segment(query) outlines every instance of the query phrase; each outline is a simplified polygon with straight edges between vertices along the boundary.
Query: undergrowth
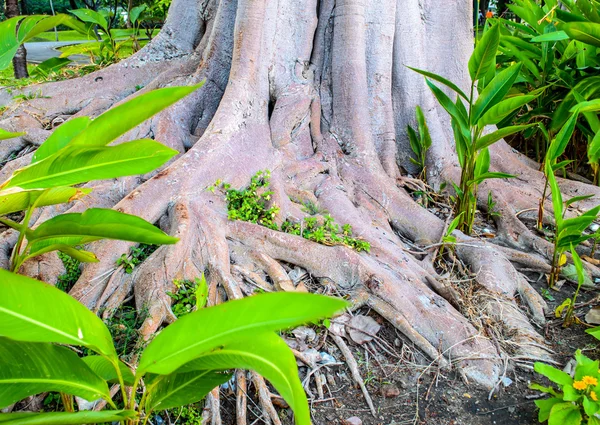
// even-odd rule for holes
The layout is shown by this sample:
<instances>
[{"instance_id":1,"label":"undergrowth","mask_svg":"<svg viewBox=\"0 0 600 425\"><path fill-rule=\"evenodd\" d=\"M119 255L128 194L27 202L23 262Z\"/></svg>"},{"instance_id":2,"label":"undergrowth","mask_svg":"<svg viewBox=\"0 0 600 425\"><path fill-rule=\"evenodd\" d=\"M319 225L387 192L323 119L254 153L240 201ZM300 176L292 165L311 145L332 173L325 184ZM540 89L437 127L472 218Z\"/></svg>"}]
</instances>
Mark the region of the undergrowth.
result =
<instances>
[{"instance_id":1,"label":"undergrowth","mask_svg":"<svg viewBox=\"0 0 600 425\"><path fill-rule=\"evenodd\" d=\"M56 287L61 290L65 292L69 292L79 278L82 272L80 266L81 262L78 260L73 258L66 254L59 252L58 256L62 262L65 268L65 273L59 276L57 280Z\"/></svg>"},{"instance_id":2,"label":"undergrowth","mask_svg":"<svg viewBox=\"0 0 600 425\"><path fill-rule=\"evenodd\" d=\"M269 202L273 193L269 188L270 180L270 171L258 171L251 179L250 185L243 189L233 189L230 184L217 181L214 186L208 187L213 193L218 186L225 191L228 211L228 219L233 220L239 220L259 224L268 228L299 236L324 245L345 245L359 252L363 251L370 252L370 246L368 242L353 236L352 227L349 223L340 227L329 214L325 213L318 205L311 203L304 203L305 210L314 217L306 217L300 224L285 220L280 229L274 220L280 210L278 206Z\"/></svg>"},{"instance_id":3,"label":"undergrowth","mask_svg":"<svg viewBox=\"0 0 600 425\"><path fill-rule=\"evenodd\" d=\"M179 318L192 312L197 300L196 292L198 285L197 281L185 280L175 280L174 283L177 289L177 292L166 292L168 296L172 298L173 302L171 308L174 315Z\"/></svg>"},{"instance_id":4,"label":"undergrowth","mask_svg":"<svg viewBox=\"0 0 600 425\"><path fill-rule=\"evenodd\" d=\"M133 269L140 264L152 254L158 247L157 245L140 244L140 245L136 247L132 247L129 254L122 254L120 258L116 261L117 266L124 266L125 272L129 274L132 273Z\"/></svg>"},{"instance_id":5,"label":"undergrowth","mask_svg":"<svg viewBox=\"0 0 600 425\"><path fill-rule=\"evenodd\" d=\"M137 347L138 339L139 335L138 331L148 314L147 309L142 309L139 313L135 306L125 305L121 305L110 318L105 321L113 339L117 353L122 358L129 359L138 351L142 349L142 346Z\"/></svg>"}]
</instances>

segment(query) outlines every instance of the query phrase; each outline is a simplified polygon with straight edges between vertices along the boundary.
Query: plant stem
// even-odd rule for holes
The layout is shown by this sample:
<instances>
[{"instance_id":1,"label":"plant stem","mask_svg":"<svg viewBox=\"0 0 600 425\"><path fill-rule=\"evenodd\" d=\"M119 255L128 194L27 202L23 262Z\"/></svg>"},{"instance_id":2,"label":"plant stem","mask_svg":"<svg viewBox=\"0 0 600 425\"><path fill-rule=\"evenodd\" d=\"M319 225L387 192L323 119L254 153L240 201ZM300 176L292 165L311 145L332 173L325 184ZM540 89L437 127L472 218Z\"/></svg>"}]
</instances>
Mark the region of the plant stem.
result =
<instances>
[{"instance_id":1,"label":"plant stem","mask_svg":"<svg viewBox=\"0 0 600 425\"><path fill-rule=\"evenodd\" d=\"M545 200L548 187L548 177L545 173L545 181L544 188L542 196L540 200L538 211L538 217L537 226L538 230L542 230L543 223L544 209Z\"/></svg>"},{"instance_id":2,"label":"plant stem","mask_svg":"<svg viewBox=\"0 0 600 425\"><path fill-rule=\"evenodd\" d=\"M33 206L30 206L27 210L23 221L21 230L19 234L18 240L15 246L11 255L10 264L11 264L10 271L17 272L23 260L24 256L21 256L20 253L22 244L25 237L26 231L28 229L31 218L33 211Z\"/></svg>"}]
</instances>

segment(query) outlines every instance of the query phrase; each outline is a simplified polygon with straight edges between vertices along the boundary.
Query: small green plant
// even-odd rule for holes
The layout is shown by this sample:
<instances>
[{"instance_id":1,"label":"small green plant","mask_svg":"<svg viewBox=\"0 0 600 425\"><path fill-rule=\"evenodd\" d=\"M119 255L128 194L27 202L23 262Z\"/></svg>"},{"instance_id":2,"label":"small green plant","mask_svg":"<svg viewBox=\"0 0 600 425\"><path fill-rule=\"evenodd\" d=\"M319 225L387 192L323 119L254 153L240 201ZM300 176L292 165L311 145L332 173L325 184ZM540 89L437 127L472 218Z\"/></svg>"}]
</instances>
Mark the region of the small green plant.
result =
<instances>
[{"instance_id":1,"label":"small green plant","mask_svg":"<svg viewBox=\"0 0 600 425\"><path fill-rule=\"evenodd\" d=\"M276 332L310 322L321 320L347 307L346 301L312 294L280 292L258 295L192 312L163 329L144 349L134 372L120 360L108 327L93 313L73 298L53 286L0 269L0 380L3 389L0 393L0 409L30 396L49 391L60 391L70 402L75 395L90 401L104 399L110 410L49 413L9 413L1 415L4 422L19 421L26 415L29 424L65 424L119 422L145 425L154 413L198 402L214 388L229 380L231 376L227 371L237 368L255 370L269 380L294 411L297 425L310 425L310 413L305 393L299 378L295 357L285 342ZM109 390L111 383L118 383L121 389L119 409ZM95 354L80 358L68 346L84 347Z\"/></svg>"},{"instance_id":2,"label":"small green plant","mask_svg":"<svg viewBox=\"0 0 600 425\"><path fill-rule=\"evenodd\" d=\"M116 262L117 266L122 266L125 270L126 273L131 274L134 268L140 264L154 252L159 246L147 244L141 244L137 247L132 247L129 254L122 254Z\"/></svg>"},{"instance_id":3,"label":"small green plant","mask_svg":"<svg viewBox=\"0 0 600 425\"><path fill-rule=\"evenodd\" d=\"M409 124L407 127L407 132L411 148L416 157L410 157L410 161L420 168L420 178L426 182L426 157L428 149L431 147L432 141L426 122L426 120L420 106L416 106L416 114L418 129L418 134Z\"/></svg>"},{"instance_id":4,"label":"small green plant","mask_svg":"<svg viewBox=\"0 0 600 425\"><path fill-rule=\"evenodd\" d=\"M572 298L568 298L563 304L564 306L566 303L566 311L563 323L564 326L569 326L574 320L573 316L575 304L580 290L585 281L585 271L581 259L572 244L570 249L572 256L577 275L577 287Z\"/></svg>"},{"instance_id":5,"label":"small green plant","mask_svg":"<svg viewBox=\"0 0 600 425\"><path fill-rule=\"evenodd\" d=\"M174 315L179 318L205 306L208 298L208 286L204 274L200 278L196 278L194 281L184 280L175 280L174 283L177 289L176 293L168 292L166 293L173 299L173 303L171 309Z\"/></svg>"},{"instance_id":6,"label":"small green plant","mask_svg":"<svg viewBox=\"0 0 600 425\"><path fill-rule=\"evenodd\" d=\"M456 237L452 234L458 226L460 222L462 213L461 213L450 222L446 231L441 240L441 246L439 252L439 257L443 256L444 250L446 248L453 250L457 241Z\"/></svg>"},{"instance_id":7,"label":"small green plant","mask_svg":"<svg viewBox=\"0 0 600 425\"><path fill-rule=\"evenodd\" d=\"M59 276L57 280L56 287L64 292L68 292L78 280L82 272L80 267L81 263L78 259L73 258L68 255L58 251L58 255L62 262L65 268L65 273Z\"/></svg>"},{"instance_id":8,"label":"small green plant","mask_svg":"<svg viewBox=\"0 0 600 425\"><path fill-rule=\"evenodd\" d=\"M82 183L145 173L154 170L174 156L177 152L153 140L136 140L112 146L107 146L123 134L200 87L196 85L191 87L171 87L146 93L107 111L93 120L88 117L80 117L69 120L56 129L36 151L29 165L16 170L0 187L0 222L18 231L19 236L11 257L10 265L11 271L17 271L26 260L48 252L59 251L81 262L98 262L95 254L76 248L100 239L118 239L147 244L171 244L177 241L143 219L111 209L92 208L82 213L60 214L40 224L34 229L30 228L32 214L36 208L75 201L90 193L91 189L75 187ZM8 214L25 211L23 222L19 223L9 219ZM0 140L23 135L0 130Z\"/></svg>"},{"instance_id":9,"label":"small green plant","mask_svg":"<svg viewBox=\"0 0 600 425\"><path fill-rule=\"evenodd\" d=\"M487 210L486 214L489 221L493 220L494 217L499 217L502 215L497 211L495 209L496 202L494 202L493 197L491 192L492 191L488 192L487 203Z\"/></svg>"},{"instance_id":10,"label":"small green plant","mask_svg":"<svg viewBox=\"0 0 600 425\"><path fill-rule=\"evenodd\" d=\"M426 82L442 107L450 114L458 160L462 171L459 185L453 184L457 199L455 214L461 217L458 228L467 234L471 234L476 208L478 185L485 180L493 178L508 178L513 176L508 174L489 171L490 159L488 148L499 140L535 125L531 124L505 127L484 135L485 126L498 124L505 117L534 99L537 95L524 95L505 98L520 74L522 63L517 63L496 74L496 56L500 39L500 25L495 25L486 30L474 50L468 65L469 73L472 81L469 95L465 94L457 85L438 75L427 71L410 68L426 77ZM449 88L457 94L456 102L452 100L436 85L431 80L441 83ZM475 96L477 90L480 96Z\"/></svg>"},{"instance_id":11,"label":"small green plant","mask_svg":"<svg viewBox=\"0 0 600 425\"><path fill-rule=\"evenodd\" d=\"M345 245L359 252L363 251L370 252L370 244L363 240L353 237L352 225L346 224L340 227L328 213L320 217L305 217L303 223L294 223L287 220L282 224L281 231L291 234L296 235L315 242L326 245Z\"/></svg>"},{"instance_id":12,"label":"small green plant","mask_svg":"<svg viewBox=\"0 0 600 425\"><path fill-rule=\"evenodd\" d=\"M573 377L561 370L537 361L534 366L536 372L548 378L552 383L557 384L558 389L553 386L545 386L535 383L530 384L530 388L549 395L549 398L534 401L539 409L538 418L540 423L548 421L548 425L578 425L582 424L593 425L600 425L600 420L596 415L600 410L598 400L600 396L600 387L599 383L600 375L599 370L600 362L589 359L578 350L575 355L576 363L575 373Z\"/></svg>"}]
</instances>

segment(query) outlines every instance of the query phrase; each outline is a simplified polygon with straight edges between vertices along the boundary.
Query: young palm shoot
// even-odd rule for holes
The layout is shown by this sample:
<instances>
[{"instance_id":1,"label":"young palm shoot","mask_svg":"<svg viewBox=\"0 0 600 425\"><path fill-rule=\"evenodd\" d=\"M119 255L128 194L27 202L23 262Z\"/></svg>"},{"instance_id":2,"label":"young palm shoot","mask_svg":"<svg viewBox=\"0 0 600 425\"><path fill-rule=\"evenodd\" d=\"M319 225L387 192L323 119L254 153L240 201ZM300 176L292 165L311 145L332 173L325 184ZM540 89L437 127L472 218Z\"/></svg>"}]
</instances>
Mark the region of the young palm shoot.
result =
<instances>
[{"instance_id":1,"label":"young palm shoot","mask_svg":"<svg viewBox=\"0 0 600 425\"><path fill-rule=\"evenodd\" d=\"M455 212L457 216L462 213L458 228L467 234L471 233L476 210L477 192L479 184L488 179L514 177L509 174L489 171L489 156L488 147L507 136L520 132L536 124L510 126L485 134L486 126L497 124L514 111L535 99L536 95L522 95L505 98L520 73L521 63L516 64L496 74L496 54L499 46L500 30L499 24L487 29L475 48L468 65L470 76L472 81L469 95L465 94L457 85L438 75L427 71L410 68L426 77L427 84L442 107L450 114L455 140L456 151L462 171L459 185L453 184L457 197ZM457 94L455 102L431 80L441 83Z\"/></svg>"},{"instance_id":2,"label":"young palm shoot","mask_svg":"<svg viewBox=\"0 0 600 425\"><path fill-rule=\"evenodd\" d=\"M416 157L410 157L410 161L420 169L420 173L419 178L424 181L426 181L426 157L428 149L431 147L432 141L426 121L426 120L421 108L417 105L416 109L416 113L418 133L409 124L407 127L407 132L411 148Z\"/></svg>"}]
</instances>

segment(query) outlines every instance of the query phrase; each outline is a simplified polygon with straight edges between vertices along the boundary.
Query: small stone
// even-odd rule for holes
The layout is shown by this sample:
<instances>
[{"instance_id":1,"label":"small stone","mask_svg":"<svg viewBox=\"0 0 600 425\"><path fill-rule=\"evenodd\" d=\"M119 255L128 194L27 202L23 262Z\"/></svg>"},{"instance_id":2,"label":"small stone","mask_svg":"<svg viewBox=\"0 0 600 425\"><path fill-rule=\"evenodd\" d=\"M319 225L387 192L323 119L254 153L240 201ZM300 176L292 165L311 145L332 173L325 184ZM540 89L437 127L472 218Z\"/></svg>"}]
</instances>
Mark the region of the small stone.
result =
<instances>
[{"instance_id":1,"label":"small stone","mask_svg":"<svg viewBox=\"0 0 600 425\"><path fill-rule=\"evenodd\" d=\"M327 374L326 377L327 382L330 386L335 387L337 384L335 378L332 374Z\"/></svg>"},{"instance_id":2,"label":"small stone","mask_svg":"<svg viewBox=\"0 0 600 425\"><path fill-rule=\"evenodd\" d=\"M398 387L396 385L390 384L384 384L381 388L381 393L384 398L392 398L396 397L400 395L400 391Z\"/></svg>"},{"instance_id":3,"label":"small stone","mask_svg":"<svg viewBox=\"0 0 600 425\"><path fill-rule=\"evenodd\" d=\"M359 418L355 416L345 419L342 420L342 425L362 425L362 420Z\"/></svg>"}]
</instances>

